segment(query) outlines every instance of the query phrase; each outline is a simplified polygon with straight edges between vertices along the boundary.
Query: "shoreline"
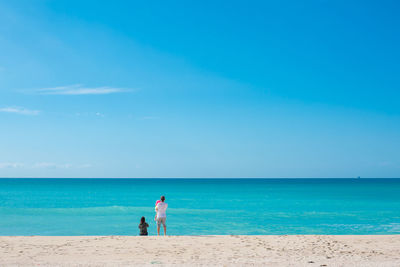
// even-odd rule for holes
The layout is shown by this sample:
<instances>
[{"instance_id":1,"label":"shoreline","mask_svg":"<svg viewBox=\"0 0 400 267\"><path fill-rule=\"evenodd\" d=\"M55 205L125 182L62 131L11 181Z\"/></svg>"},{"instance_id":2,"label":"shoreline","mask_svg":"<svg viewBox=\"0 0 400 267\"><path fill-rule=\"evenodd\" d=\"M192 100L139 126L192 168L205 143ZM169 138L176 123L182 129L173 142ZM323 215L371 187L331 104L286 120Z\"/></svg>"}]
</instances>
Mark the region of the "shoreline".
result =
<instances>
[{"instance_id":1,"label":"shoreline","mask_svg":"<svg viewBox=\"0 0 400 267\"><path fill-rule=\"evenodd\" d=\"M400 235L233 235L199 235L197 236L63 236L0 236L0 266L30 266L34 265L47 266L61 265L76 266L136 266L151 265L166 266L170 265L237 266L249 265L256 266L400 266Z\"/></svg>"}]
</instances>

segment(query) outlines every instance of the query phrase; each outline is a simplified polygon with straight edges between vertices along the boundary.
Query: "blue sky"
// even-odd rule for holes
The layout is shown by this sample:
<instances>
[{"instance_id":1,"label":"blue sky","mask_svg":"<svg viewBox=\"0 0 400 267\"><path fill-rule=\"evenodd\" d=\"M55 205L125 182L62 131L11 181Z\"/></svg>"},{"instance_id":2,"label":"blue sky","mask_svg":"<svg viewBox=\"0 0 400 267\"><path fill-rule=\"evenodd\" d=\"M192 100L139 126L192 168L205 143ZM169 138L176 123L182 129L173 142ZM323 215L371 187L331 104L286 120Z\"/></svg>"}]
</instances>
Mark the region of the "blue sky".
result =
<instances>
[{"instance_id":1,"label":"blue sky","mask_svg":"<svg viewBox=\"0 0 400 267\"><path fill-rule=\"evenodd\" d=\"M0 177L357 177L400 177L400 20L398 16L399 4L395 1L222 1L103 1L0 1Z\"/></svg>"}]
</instances>

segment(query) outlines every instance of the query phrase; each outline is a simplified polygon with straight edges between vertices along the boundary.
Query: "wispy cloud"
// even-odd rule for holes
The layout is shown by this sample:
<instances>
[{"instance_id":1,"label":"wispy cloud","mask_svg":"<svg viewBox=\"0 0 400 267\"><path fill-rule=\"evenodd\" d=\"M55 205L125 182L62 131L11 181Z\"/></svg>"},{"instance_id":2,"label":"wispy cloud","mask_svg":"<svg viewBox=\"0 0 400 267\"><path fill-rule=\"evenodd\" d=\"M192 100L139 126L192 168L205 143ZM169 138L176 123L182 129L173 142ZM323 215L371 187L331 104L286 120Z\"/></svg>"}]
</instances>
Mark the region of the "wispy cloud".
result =
<instances>
[{"instance_id":1,"label":"wispy cloud","mask_svg":"<svg viewBox=\"0 0 400 267\"><path fill-rule=\"evenodd\" d=\"M80 164L82 165L78 165L75 167L80 168L90 168L93 166L90 164Z\"/></svg>"},{"instance_id":2,"label":"wispy cloud","mask_svg":"<svg viewBox=\"0 0 400 267\"><path fill-rule=\"evenodd\" d=\"M34 164L30 167L36 168L49 169L62 169L81 168L89 168L93 165L89 164L75 164L65 163L59 164L61 163L45 162L39 162Z\"/></svg>"},{"instance_id":3,"label":"wispy cloud","mask_svg":"<svg viewBox=\"0 0 400 267\"><path fill-rule=\"evenodd\" d=\"M90 164L78 164L62 163L62 164L50 162L39 162L32 165L33 168L37 168L54 169L61 169L80 168L89 168L93 166Z\"/></svg>"},{"instance_id":4,"label":"wispy cloud","mask_svg":"<svg viewBox=\"0 0 400 267\"><path fill-rule=\"evenodd\" d=\"M37 168L60 169L67 169L72 167L72 165L67 163L64 164L60 164L48 162L41 162L39 163L35 163L33 166L33 168Z\"/></svg>"},{"instance_id":5,"label":"wispy cloud","mask_svg":"<svg viewBox=\"0 0 400 267\"><path fill-rule=\"evenodd\" d=\"M23 166L23 164L14 162L0 162L0 169L9 168L18 168Z\"/></svg>"},{"instance_id":6,"label":"wispy cloud","mask_svg":"<svg viewBox=\"0 0 400 267\"><path fill-rule=\"evenodd\" d=\"M17 162L0 162L0 169L8 169L6 168L13 169L19 168L30 169L76 169L89 168L93 166L90 164L77 164L63 163L45 162L41 162L25 164Z\"/></svg>"},{"instance_id":7,"label":"wispy cloud","mask_svg":"<svg viewBox=\"0 0 400 267\"><path fill-rule=\"evenodd\" d=\"M47 95L100 95L118 93L128 92L132 90L122 88L103 86L105 87L86 87L80 84L75 85L63 86L57 87L37 89L36 92L40 94Z\"/></svg>"},{"instance_id":8,"label":"wispy cloud","mask_svg":"<svg viewBox=\"0 0 400 267\"><path fill-rule=\"evenodd\" d=\"M94 117L92 116L101 117L105 117L105 114L104 114L100 112L77 112L76 111L75 116L80 117Z\"/></svg>"},{"instance_id":9,"label":"wispy cloud","mask_svg":"<svg viewBox=\"0 0 400 267\"><path fill-rule=\"evenodd\" d=\"M160 118L157 116L145 116L138 119L143 120L156 120Z\"/></svg>"},{"instance_id":10,"label":"wispy cloud","mask_svg":"<svg viewBox=\"0 0 400 267\"><path fill-rule=\"evenodd\" d=\"M37 115L41 112L37 110L31 110L21 107L3 107L5 108L0 108L0 112L12 113L24 115Z\"/></svg>"}]
</instances>

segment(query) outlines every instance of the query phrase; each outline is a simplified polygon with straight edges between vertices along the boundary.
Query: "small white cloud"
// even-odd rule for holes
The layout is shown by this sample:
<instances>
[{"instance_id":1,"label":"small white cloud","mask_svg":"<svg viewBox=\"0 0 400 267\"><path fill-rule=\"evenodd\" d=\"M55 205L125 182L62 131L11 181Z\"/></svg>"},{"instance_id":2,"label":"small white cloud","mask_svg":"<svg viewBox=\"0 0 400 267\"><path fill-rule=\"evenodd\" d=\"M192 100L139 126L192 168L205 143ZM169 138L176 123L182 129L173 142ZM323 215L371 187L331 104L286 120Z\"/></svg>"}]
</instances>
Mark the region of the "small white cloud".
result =
<instances>
[{"instance_id":1,"label":"small white cloud","mask_svg":"<svg viewBox=\"0 0 400 267\"><path fill-rule=\"evenodd\" d=\"M37 115L41 112L37 110L31 110L21 107L3 107L5 108L0 108L0 112L11 113L19 114L24 115Z\"/></svg>"},{"instance_id":2,"label":"small white cloud","mask_svg":"<svg viewBox=\"0 0 400 267\"><path fill-rule=\"evenodd\" d=\"M104 86L105 87L86 87L82 85L79 84L75 85L63 86L57 87L37 89L36 92L40 94L47 95L99 95L117 93L129 92L131 90L121 88Z\"/></svg>"},{"instance_id":3,"label":"small white cloud","mask_svg":"<svg viewBox=\"0 0 400 267\"><path fill-rule=\"evenodd\" d=\"M104 117L104 114L100 113L101 112L96 112L95 115L100 117Z\"/></svg>"},{"instance_id":4,"label":"small white cloud","mask_svg":"<svg viewBox=\"0 0 400 267\"><path fill-rule=\"evenodd\" d=\"M14 163L6 162L0 162L0 169L9 168L16 168L23 167L23 164L19 163L15 163L14 161Z\"/></svg>"}]
</instances>

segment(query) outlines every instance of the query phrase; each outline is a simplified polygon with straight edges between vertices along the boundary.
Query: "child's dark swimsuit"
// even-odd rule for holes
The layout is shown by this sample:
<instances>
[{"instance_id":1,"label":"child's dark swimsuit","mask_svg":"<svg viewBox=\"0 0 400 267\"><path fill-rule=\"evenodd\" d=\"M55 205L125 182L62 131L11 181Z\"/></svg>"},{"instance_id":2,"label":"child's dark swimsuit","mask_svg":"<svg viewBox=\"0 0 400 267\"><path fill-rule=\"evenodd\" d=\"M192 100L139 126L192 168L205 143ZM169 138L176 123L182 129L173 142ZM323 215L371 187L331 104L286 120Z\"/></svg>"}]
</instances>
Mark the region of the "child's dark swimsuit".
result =
<instances>
[{"instance_id":1,"label":"child's dark swimsuit","mask_svg":"<svg viewBox=\"0 0 400 267\"><path fill-rule=\"evenodd\" d=\"M143 235L147 236L148 235L147 228L149 227L148 223L143 223L145 224L139 224L139 226L138 226L140 230L140 235Z\"/></svg>"}]
</instances>

